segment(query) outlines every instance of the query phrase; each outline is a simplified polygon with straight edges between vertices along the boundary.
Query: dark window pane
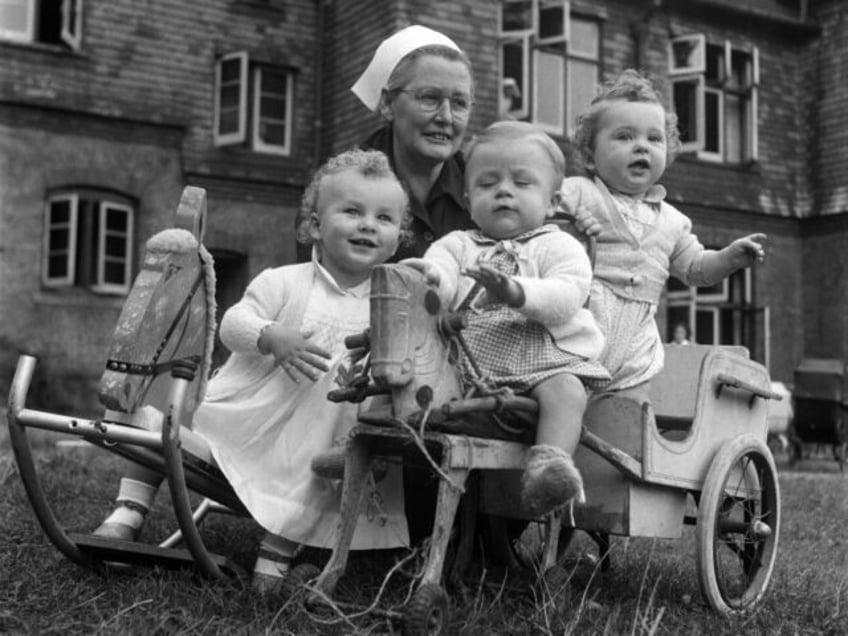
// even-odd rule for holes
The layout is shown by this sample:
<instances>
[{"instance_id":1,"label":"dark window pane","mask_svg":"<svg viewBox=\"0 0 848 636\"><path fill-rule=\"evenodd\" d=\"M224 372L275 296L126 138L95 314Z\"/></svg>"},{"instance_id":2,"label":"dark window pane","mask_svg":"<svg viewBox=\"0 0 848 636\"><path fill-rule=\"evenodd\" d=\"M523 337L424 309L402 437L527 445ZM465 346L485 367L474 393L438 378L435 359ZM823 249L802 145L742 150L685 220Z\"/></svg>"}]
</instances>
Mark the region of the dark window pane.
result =
<instances>
[{"instance_id":1,"label":"dark window pane","mask_svg":"<svg viewBox=\"0 0 848 636\"><path fill-rule=\"evenodd\" d=\"M524 69L523 65L524 57L523 47L521 42L505 43L502 48L503 65L502 74L502 78L510 78L514 79L519 89L523 91ZM521 96L514 97L512 105L514 110L522 110L524 107L524 101L525 97L522 91Z\"/></svg>"},{"instance_id":2,"label":"dark window pane","mask_svg":"<svg viewBox=\"0 0 848 636\"><path fill-rule=\"evenodd\" d=\"M720 136L721 132L719 126L719 94L707 92L705 95L705 129L704 150L710 152L720 152Z\"/></svg>"},{"instance_id":3,"label":"dark window pane","mask_svg":"<svg viewBox=\"0 0 848 636\"><path fill-rule=\"evenodd\" d=\"M222 62L221 67L221 80L222 84L225 83L238 82L240 77L241 59L233 59Z\"/></svg>"},{"instance_id":4,"label":"dark window pane","mask_svg":"<svg viewBox=\"0 0 848 636\"><path fill-rule=\"evenodd\" d=\"M510 2L502 4L502 23L501 27L503 31L519 30L523 30L532 28L532 2L528 0L524 2Z\"/></svg>"},{"instance_id":5,"label":"dark window pane","mask_svg":"<svg viewBox=\"0 0 848 636\"><path fill-rule=\"evenodd\" d=\"M540 7L539 12L539 37L543 39L555 37L560 37L564 35L563 30L564 13L562 5L547 7Z\"/></svg>"},{"instance_id":6,"label":"dark window pane","mask_svg":"<svg viewBox=\"0 0 848 636\"><path fill-rule=\"evenodd\" d=\"M681 142L685 143L695 141L697 137L696 98L696 84L689 82L675 82L673 86L673 99L675 112L678 118L678 124Z\"/></svg>"},{"instance_id":7,"label":"dark window pane","mask_svg":"<svg viewBox=\"0 0 848 636\"><path fill-rule=\"evenodd\" d=\"M105 246L105 252L107 256L120 258L124 258L126 254L126 240L124 236L109 235L106 239Z\"/></svg>"},{"instance_id":8,"label":"dark window pane","mask_svg":"<svg viewBox=\"0 0 848 636\"><path fill-rule=\"evenodd\" d=\"M284 146L286 143L286 126L283 124L274 124L267 122L263 122L260 127L259 134L264 143L272 145Z\"/></svg>"},{"instance_id":9,"label":"dark window pane","mask_svg":"<svg viewBox=\"0 0 848 636\"><path fill-rule=\"evenodd\" d=\"M50 207L50 220L51 224L65 224L69 222L70 216L71 202L66 200L52 201Z\"/></svg>"},{"instance_id":10,"label":"dark window pane","mask_svg":"<svg viewBox=\"0 0 848 636\"><path fill-rule=\"evenodd\" d=\"M225 134L237 132L239 128L239 114L237 109L232 111L223 111L220 113L218 131L219 134Z\"/></svg>"},{"instance_id":11,"label":"dark window pane","mask_svg":"<svg viewBox=\"0 0 848 636\"><path fill-rule=\"evenodd\" d=\"M106 261L104 269L104 282L113 284L122 285L125 283L125 277L126 267L123 262L115 261Z\"/></svg>"},{"instance_id":12,"label":"dark window pane","mask_svg":"<svg viewBox=\"0 0 848 636\"><path fill-rule=\"evenodd\" d=\"M47 277L50 278L65 278L68 274L68 264L67 253L63 252L51 254L48 258Z\"/></svg>"},{"instance_id":13,"label":"dark window pane","mask_svg":"<svg viewBox=\"0 0 848 636\"><path fill-rule=\"evenodd\" d=\"M263 118L269 118L277 120L284 121L286 116L286 100L274 97L263 95L260 101L260 116Z\"/></svg>"},{"instance_id":14,"label":"dark window pane","mask_svg":"<svg viewBox=\"0 0 848 636\"><path fill-rule=\"evenodd\" d=\"M65 251L69 248L70 230L66 227L62 228L54 228L49 231L49 248L52 253L60 250Z\"/></svg>"},{"instance_id":15,"label":"dark window pane","mask_svg":"<svg viewBox=\"0 0 848 636\"><path fill-rule=\"evenodd\" d=\"M120 211L112 210L107 215L106 226L107 230L120 233L127 233L127 227L128 215Z\"/></svg>"},{"instance_id":16,"label":"dark window pane","mask_svg":"<svg viewBox=\"0 0 848 636\"><path fill-rule=\"evenodd\" d=\"M724 78L724 48L720 46L707 44L706 68L705 79L709 82L721 82Z\"/></svg>"},{"instance_id":17,"label":"dark window pane","mask_svg":"<svg viewBox=\"0 0 848 636\"><path fill-rule=\"evenodd\" d=\"M272 93L283 96L285 96L287 89L287 73L285 72L263 69L262 74L262 90L263 94Z\"/></svg>"}]
</instances>

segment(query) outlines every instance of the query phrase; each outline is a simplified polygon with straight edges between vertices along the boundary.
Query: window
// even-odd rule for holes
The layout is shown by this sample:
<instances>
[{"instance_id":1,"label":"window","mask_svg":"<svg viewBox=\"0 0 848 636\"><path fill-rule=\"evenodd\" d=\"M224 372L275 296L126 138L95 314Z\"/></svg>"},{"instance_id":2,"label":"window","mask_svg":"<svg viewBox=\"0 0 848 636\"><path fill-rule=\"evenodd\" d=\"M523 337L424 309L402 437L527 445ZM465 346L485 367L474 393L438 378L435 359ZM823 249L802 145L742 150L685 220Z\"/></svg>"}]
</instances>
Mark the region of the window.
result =
<instances>
[{"instance_id":1,"label":"window","mask_svg":"<svg viewBox=\"0 0 848 636\"><path fill-rule=\"evenodd\" d=\"M59 45L75 50L79 49L81 41L82 0L0 0L0 39L23 42Z\"/></svg>"},{"instance_id":2,"label":"window","mask_svg":"<svg viewBox=\"0 0 848 636\"><path fill-rule=\"evenodd\" d=\"M571 14L569 0L502 0L499 6L500 70L501 91L503 98L500 117L529 120L553 135L563 136L573 131L577 116L589 106L599 79L600 51L600 26L598 21Z\"/></svg>"},{"instance_id":3,"label":"window","mask_svg":"<svg viewBox=\"0 0 848 636\"><path fill-rule=\"evenodd\" d=\"M703 35L693 34L675 38L670 42L669 59L669 73L671 78L674 108L678 117L683 151L695 151L698 156L708 160L737 163L757 160L757 87L759 83L758 51L755 47L749 50L736 49L727 40L720 44L708 42Z\"/></svg>"},{"instance_id":4,"label":"window","mask_svg":"<svg viewBox=\"0 0 848 636\"><path fill-rule=\"evenodd\" d=\"M751 337L753 330L752 320L755 310L752 304L751 283L751 269L743 269L713 286L707 287L690 287L673 278L669 279L667 286L667 324L668 328L667 341L672 340L672 328L679 323L685 324L690 328L691 340L700 344L708 344L743 345L752 348Z\"/></svg>"},{"instance_id":5,"label":"window","mask_svg":"<svg viewBox=\"0 0 848 636\"><path fill-rule=\"evenodd\" d=\"M286 155L291 154L292 112L294 73L289 69L251 62L246 52L237 52L221 57L216 66L214 137L216 146L241 145L258 152Z\"/></svg>"},{"instance_id":6,"label":"window","mask_svg":"<svg viewBox=\"0 0 848 636\"><path fill-rule=\"evenodd\" d=\"M88 190L72 190L53 195L47 200L42 271L42 282L45 287L55 288L84 287L100 293L126 294L130 287L134 218L134 208L129 201L111 194Z\"/></svg>"}]
</instances>

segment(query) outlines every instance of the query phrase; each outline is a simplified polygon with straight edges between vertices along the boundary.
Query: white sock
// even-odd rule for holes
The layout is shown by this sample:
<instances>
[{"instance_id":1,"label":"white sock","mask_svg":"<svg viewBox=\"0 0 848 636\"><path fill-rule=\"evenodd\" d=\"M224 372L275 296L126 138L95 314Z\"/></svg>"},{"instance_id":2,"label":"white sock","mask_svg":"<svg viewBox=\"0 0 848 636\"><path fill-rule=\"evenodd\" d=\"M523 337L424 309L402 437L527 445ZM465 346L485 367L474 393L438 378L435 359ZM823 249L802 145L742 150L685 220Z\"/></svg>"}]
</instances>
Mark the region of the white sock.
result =
<instances>
[{"instance_id":1,"label":"white sock","mask_svg":"<svg viewBox=\"0 0 848 636\"><path fill-rule=\"evenodd\" d=\"M144 520L144 515L135 509L131 509L122 505L120 505L108 516L104 523L117 523L137 529L140 529Z\"/></svg>"},{"instance_id":2,"label":"white sock","mask_svg":"<svg viewBox=\"0 0 848 636\"><path fill-rule=\"evenodd\" d=\"M142 481L128 478L122 478L120 483L119 492L117 498L118 503L125 501L129 501L137 504L148 510L152 507L153 500L158 490L158 486L154 486Z\"/></svg>"}]
</instances>

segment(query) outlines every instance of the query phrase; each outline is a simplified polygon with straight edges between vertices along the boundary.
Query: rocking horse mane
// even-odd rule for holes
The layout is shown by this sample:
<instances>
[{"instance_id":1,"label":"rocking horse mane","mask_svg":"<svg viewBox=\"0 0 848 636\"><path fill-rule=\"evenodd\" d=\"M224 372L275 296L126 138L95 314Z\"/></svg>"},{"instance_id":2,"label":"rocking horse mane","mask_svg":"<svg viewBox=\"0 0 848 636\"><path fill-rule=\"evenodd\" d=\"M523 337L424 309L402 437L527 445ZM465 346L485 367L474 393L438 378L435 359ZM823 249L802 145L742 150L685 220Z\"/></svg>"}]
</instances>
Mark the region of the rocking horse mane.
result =
<instances>
[{"instance_id":1,"label":"rocking horse mane","mask_svg":"<svg viewBox=\"0 0 848 636\"><path fill-rule=\"evenodd\" d=\"M198 371L187 395L187 406L192 412L204 397L215 333L215 277L212 257L200 241L202 234L202 218L205 214L205 195L197 188L186 188L177 215L177 227L162 230L147 241L143 263L124 304L111 340L106 367L100 381L100 401L107 409L132 415L144 405L163 403L170 378L169 370L176 361L189 360L198 364Z\"/></svg>"}]
</instances>

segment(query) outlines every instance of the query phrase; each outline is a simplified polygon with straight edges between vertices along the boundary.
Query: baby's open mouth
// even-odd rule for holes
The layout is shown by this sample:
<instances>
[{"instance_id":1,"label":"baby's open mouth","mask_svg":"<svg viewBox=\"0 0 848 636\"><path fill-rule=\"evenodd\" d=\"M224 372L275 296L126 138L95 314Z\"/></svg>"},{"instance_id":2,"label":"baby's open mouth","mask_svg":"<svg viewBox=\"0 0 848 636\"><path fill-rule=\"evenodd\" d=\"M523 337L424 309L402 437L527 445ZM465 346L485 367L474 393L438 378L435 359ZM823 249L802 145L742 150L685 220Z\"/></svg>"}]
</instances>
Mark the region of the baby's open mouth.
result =
<instances>
[{"instance_id":1,"label":"baby's open mouth","mask_svg":"<svg viewBox=\"0 0 848 636\"><path fill-rule=\"evenodd\" d=\"M650 163L646 160L638 160L631 163L630 166L631 168L644 169L646 170L650 168Z\"/></svg>"},{"instance_id":2,"label":"baby's open mouth","mask_svg":"<svg viewBox=\"0 0 848 636\"><path fill-rule=\"evenodd\" d=\"M369 239L359 238L357 239L351 239L350 242L355 245L361 246L372 247L376 247L377 243Z\"/></svg>"}]
</instances>

